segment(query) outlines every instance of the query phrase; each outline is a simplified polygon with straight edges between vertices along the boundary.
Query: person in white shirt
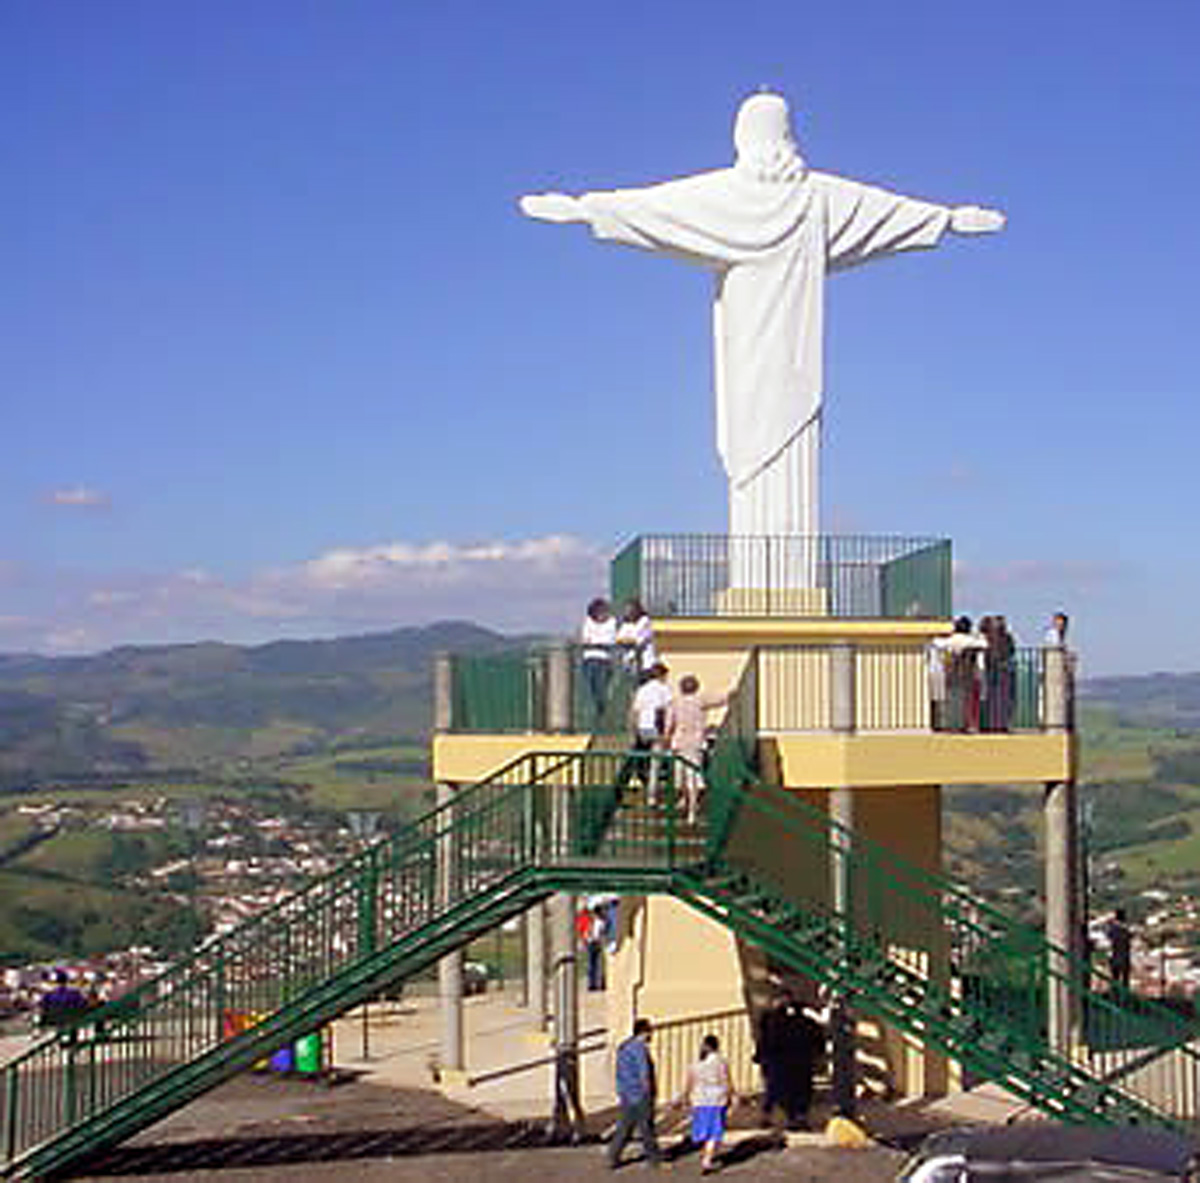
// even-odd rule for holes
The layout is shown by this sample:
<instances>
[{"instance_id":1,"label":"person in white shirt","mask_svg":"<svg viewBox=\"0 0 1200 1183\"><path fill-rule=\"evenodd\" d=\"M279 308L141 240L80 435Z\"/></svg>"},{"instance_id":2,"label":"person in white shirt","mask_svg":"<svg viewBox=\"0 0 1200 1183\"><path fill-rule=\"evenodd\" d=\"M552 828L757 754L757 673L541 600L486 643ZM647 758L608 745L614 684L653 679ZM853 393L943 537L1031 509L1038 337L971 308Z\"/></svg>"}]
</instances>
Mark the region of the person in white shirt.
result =
<instances>
[{"instance_id":1,"label":"person in white shirt","mask_svg":"<svg viewBox=\"0 0 1200 1183\"><path fill-rule=\"evenodd\" d=\"M653 624L640 599L632 598L626 602L617 631L617 644L623 650L625 663L644 680L658 660L654 640Z\"/></svg>"},{"instance_id":2,"label":"person in white shirt","mask_svg":"<svg viewBox=\"0 0 1200 1183\"><path fill-rule=\"evenodd\" d=\"M668 667L657 661L647 672L647 677L634 696L630 711L633 736L632 753L625 761L617 776L617 789L619 795L635 775L646 787L648 803L652 805L656 803L659 774L658 760L651 757L651 753L664 749L668 714L672 700L672 693L667 681Z\"/></svg>"},{"instance_id":3,"label":"person in white shirt","mask_svg":"<svg viewBox=\"0 0 1200 1183\"><path fill-rule=\"evenodd\" d=\"M589 702L592 708L594 725L599 727L604 717L616 648L618 623L608 600L598 596L590 602L580 631L582 671Z\"/></svg>"},{"instance_id":4,"label":"person in white shirt","mask_svg":"<svg viewBox=\"0 0 1200 1183\"><path fill-rule=\"evenodd\" d=\"M950 635L936 638L931 644L931 667L936 676L930 678L935 708L934 730L977 731L979 727L982 656L988 647L984 638L973 632L970 617L960 616L954 622L954 630Z\"/></svg>"},{"instance_id":5,"label":"person in white shirt","mask_svg":"<svg viewBox=\"0 0 1200 1183\"><path fill-rule=\"evenodd\" d=\"M1067 634L1069 622L1069 616L1064 612L1057 612L1051 617L1051 622L1045 633L1043 641L1046 646L1065 647L1067 642Z\"/></svg>"},{"instance_id":6,"label":"person in white shirt","mask_svg":"<svg viewBox=\"0 0 1200 1183\"><path fill-rule=\"evenodd\" d=\"M708 1034L702 1041L698 1060L689 1067L682 1092L676 1100L678 1104L691 1103L691 1142L702 1147L701 1158L701 1173L709 1173L716 1168L715 1157L724 1139L728 1108L735 1099L728 1063L719 1052L719 1042L716 1035Z\"/></svg>"}]
</instances>

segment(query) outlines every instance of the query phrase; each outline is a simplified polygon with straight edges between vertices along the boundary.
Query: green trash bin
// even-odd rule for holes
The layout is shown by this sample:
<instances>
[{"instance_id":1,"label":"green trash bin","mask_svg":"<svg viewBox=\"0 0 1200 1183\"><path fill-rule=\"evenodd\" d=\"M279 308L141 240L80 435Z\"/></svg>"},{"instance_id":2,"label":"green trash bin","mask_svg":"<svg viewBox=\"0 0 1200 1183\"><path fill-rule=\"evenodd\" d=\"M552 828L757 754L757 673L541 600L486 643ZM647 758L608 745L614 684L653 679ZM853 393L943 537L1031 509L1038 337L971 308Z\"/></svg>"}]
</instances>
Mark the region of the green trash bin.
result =
<instances>
[{"instance_id":1,"label":"green trash bin","mask_svg":"<svg viewBox=\"0 0 1200 1183\"><path fill-rule=\"evenodd\" d=\"M323 1065L323 1040L321 1031L315 1031L296 1040L294 1046L293 1070L302 1075L315 1075L321 1072Z\"/></svg>"}]
</instances>

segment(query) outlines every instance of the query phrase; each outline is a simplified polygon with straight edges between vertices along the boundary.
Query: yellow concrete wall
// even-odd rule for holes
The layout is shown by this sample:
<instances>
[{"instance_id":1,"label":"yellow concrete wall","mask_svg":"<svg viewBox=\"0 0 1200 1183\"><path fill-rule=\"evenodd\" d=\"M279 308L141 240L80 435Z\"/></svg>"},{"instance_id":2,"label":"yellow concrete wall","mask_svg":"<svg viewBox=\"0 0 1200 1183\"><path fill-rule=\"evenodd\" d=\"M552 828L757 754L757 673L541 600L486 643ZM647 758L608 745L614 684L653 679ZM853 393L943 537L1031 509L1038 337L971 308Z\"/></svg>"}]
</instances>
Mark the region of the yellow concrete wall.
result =
<instances>
[{"instance_id":1,"label":"yellow concrete wall","mask_svg":"<svg viewBox=\"0 0 1200 1183\"><path fill-rule=\"evenodd\" d=\"M909 734L856 733L851 735L821 734L778 734L762 740L764 758L783 784L793 787L824 787L845 786L878 787L900 784L1042 783L1071 777L1070 737L1061 734L965 734L916 732Z\"/></svg>"},{"instance_id":2,"label":"yellow concrete wall","mask_svg":"<svg viewBox=\"0 0 1200 1183\"><path fill-rule=\"evenodd\" d=\"M590 744L590 735L510 734L491 734L487 735L438 733L433 737L431 757L432 777L435 781L464 784L473 783L484 779L514 759L531 752L573 752L585 750Z\"/></svg>"},{"instance_id":3,"label":"yellow concrete wall","mask_svg":"<svg viewBox=\"0 0 1200 1183\"><path fill-rule=\"evenodd\" d=\"M925 646L891 645L883 649L860 649L855 655L856 717L862 730L929 729L931 718L928 666ZM759 724L764 731L795 730L827 730L831 724L831 689L835 656L829 646L763 651L759 667Z\"/></svg>"},{"instance_id":4,"label":"yellow concrete wall","mask_svg":"<svg viewBox=\"0 0 1200 1183\"><path fill-rule=\"evenodd\" d=\"M627 1031L635 1018L642 1016L660 1020L740 1008L745 1002L737 941L730 930L670 896L629 898L622 902L621 942L616 954L610 959L609 994L610 1031Z\"/></svg>"}]
</instances>

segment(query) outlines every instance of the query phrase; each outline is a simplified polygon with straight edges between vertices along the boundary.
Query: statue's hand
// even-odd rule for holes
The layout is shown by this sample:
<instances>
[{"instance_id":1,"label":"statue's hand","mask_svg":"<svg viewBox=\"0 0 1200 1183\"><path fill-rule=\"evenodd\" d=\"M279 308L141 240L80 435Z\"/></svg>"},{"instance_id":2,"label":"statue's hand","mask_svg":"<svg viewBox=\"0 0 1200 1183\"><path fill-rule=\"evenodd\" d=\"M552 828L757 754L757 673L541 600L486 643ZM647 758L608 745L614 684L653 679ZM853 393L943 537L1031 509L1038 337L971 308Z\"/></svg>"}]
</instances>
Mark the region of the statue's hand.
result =
<instances>
[{"instance_id":1,"label":"statue's hand","mask_svg":"<svg viewBox=\"0 0 1200 1183\"><path fill-rule=\"evenodd\" d=\"M997 232L1005 226L1006 218L1002 212L976 206L962 206L952 209L950 227L954 232L962 234L975 234Z\"/></svg>"},{"instance_id":2,"label":"statue's hand","mask_svg":"<svg viewBox=\"0 0 1200 1183\"><path fill-rule=\"evenodd\" d=\"M565 223L585 220L576 198L565 194L552 192L522 196L519 200L519 206L523 213L530 217L550 222Z\"/></svg>"}]
</instances>

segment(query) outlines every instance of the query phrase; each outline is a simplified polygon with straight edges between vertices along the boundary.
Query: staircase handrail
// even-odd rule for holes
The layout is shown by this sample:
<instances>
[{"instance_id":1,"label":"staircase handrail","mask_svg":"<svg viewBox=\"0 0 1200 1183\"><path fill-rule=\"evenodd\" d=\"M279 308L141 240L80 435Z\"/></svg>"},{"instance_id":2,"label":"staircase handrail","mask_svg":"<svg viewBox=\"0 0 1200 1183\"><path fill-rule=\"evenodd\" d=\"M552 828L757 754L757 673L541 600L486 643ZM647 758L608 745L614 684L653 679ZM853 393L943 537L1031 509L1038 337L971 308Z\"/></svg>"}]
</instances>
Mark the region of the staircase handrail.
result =
<instances>
[{"instance_id":1,"label":"staircase handrail","mask_svg":"<svg viewBox=\"0 0 1200 1183\"><path fill-rule=\"evenodd\" d=\"M206 970L208 962L220 956L223 948L241 937L274 924L284 912L295 909L300 898L317 895L333 883L355 877L387 853L401 854L410 846L431 841L422 833L432 825L440 830L442 821L466 810L496 785L507 782L523 765L532 764L535 772L520 784L533 784L544 780L567 764L576 753L566 752L547 753L539 752L517 756L484 779L459 790L454 798L437 806L406 823L400 831L376 839L329 871L314 876L288 896L268 906L224 932L200 942L195 949L119 998L81 1013L55 1027L24 1052L5 1063L7 1069L49 1043L73 1039L76 1031L110 1022L125 1023L140 1009L140 1003L158 994L177 980L186 981L194 969Z\"/></svg>"},{"instance_id":2,"label":"staircase handrail","mask_svg":"<svg viewBox=\"0 0 1200 1183\"><path fill-rule=\"evenodd\" d=\"M894 869L889 873L896 884L910 886L940 900L939 908L980 940L966 953L982 961L1008 956L1022 958L1024 963L1045 976L1044 989L1053 984L1075 996L1107 1025L1135 1020L1139 1026L1152 1028L1157 1034L1155 1042L1163 1052L1177 1048L1200 1065L1200 1052L1186 1045L1200 1038L1200 1024L1190 1023L1173 1010L1150 999L1136 999L1137 1013L1120 1003L1121 996L1109 975L1049 941L1041 931L1016 919L945 876L916 865L881 844L850 829L820 809L787 790L764 780L745 756L744 746L729 741L724 757L730 762L723 768L710 766L709 777L733 774L730 783L713 786L733 800L726 808L737 811L752 794L757 805L771 803L774 821L787 825L792 814L800 817L802 824L824 832L826 848L847 851L852 870ZM731 696L726 722L736 717L739 696L745 693L754 664L753 654L744 676ZM1087 989L1089 979L1099 983L1099 990Z\"/></svg>"}]
</instances>

